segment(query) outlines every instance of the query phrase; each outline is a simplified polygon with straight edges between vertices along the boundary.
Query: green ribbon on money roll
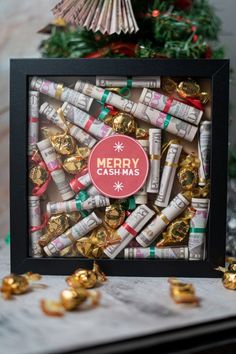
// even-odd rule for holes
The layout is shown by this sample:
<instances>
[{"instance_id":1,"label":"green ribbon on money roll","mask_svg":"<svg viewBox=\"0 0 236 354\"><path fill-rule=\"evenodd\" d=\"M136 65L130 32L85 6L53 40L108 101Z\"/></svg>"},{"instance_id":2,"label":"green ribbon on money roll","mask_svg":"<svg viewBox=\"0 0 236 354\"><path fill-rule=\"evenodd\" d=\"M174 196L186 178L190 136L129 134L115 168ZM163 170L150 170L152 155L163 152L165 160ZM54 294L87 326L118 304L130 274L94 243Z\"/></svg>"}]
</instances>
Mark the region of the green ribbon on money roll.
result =
<instances>
[{"instance_id":1,"label":"green ribbon on money roll","mask_svg":"<svg viewBox=\"0 0 236 354\"><path fill-rule=\"evenodd\" d=\"M83 190L82 190L76 195L75 200L76 198L76 207L77 209L80 213L83 218L87 217L89 214L89 212L85 210L81 210L81 203L89 198L89 196L87 192Z\"/></svg>"}]
</instances>

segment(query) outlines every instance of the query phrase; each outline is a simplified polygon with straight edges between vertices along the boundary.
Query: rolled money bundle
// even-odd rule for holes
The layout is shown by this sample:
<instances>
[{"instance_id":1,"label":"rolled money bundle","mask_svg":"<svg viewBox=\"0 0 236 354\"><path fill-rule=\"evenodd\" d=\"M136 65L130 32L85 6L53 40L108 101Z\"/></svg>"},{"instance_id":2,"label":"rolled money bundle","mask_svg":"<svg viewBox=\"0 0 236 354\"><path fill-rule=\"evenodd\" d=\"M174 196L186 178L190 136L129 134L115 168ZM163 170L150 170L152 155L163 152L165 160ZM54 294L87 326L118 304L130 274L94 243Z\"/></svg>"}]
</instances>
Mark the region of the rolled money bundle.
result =
<instances>
[{"instance_id":1,"label":"rolled money bundle","mask_svg":"<svg viewBox=\"0 0 236 354\"><path fill-rule=\"evenodd\" d=\"M149 208L145 205L140 205L132 212L126 220L124 224L119 227L116 232L116 233L121 239L121 241L117 244L112 245L107 247L104 251L105 254L110 258L115 258L128 244L137 234L151 218L155 213Z\"/></svg>"},{"instance_id":2,"label":"rolled money bundle","mask_svg":"<svg viewBox=\"0 0 236 354\"><path fill-rule=\"evenodd\" d=\"M42 250L38 243L39 240L42 235L42 229L36 229L42 224L41 217L40 202L40 198L37 196L29 196L28 202L29 214L29 221L31 232L30 230L31 244L31 249L30 254L34 257L41 257L42 255Z\"/></svg>"},{"instance_id":3,"label":"rolled money bundle","mask_svg":"<svg viewBox=\"0 0 236 354\"><path fill-rule=\"evenodd\" d=\"M74 178L70 181L70 185L73 191L77 193L78 192L81 190L87 189L85 188L89 186L90 186L92 182L90 176L88 172L86 174L80 175Z\"/></svg>"},{"instance_id":4,"label":"rolled money bundle","mask_svg":"<svg viewBox=\"0 0 236 354\"><path fill-rule=\"evenodd\" d=\"M161 112L142 103L138 103L136 107L131 112L135 117L144 121L159 128L163 129L172 134L191 142L194 138L199 128L190 124L163 112Z\"/></svg>"},{"instance_id":5,"label":"rolled money bundle","mask_svg":"<svg viewBox=\"0 0 236 354\"><path fill-rule=\"evenodd\" d=\"M74 192L72 190L64 172L61 168L59 163L57 159L56 153L52 145L51 144L49 139L45 139L37 143L37 145L41 153L43 159L50 173L52 178L56 185L61 196L63 200L67 200L72 198L74 196Z\"/></svg>"},{"instance_id":6,"label":"rolled money bundle","mask_svg":"<svg viewBox=\"0 0 236 354\"><path fill-rule=\"evenodd\" d=\"M135 203L138 204L146 204L147 202L147 183L145 182L141 189L134 195ZM149 141L147 140L137 140L138 143L142 146L146 153L148 153Z\"/></svg>"},{"instance_id":7,"label":"rolled money bundle","mask_svg":"<svg viewBox=\"0 0 236 354\"><path fill-rule=\"evenodd\" d=\"M146 87L151 88L160 88L160 77L158 76L138 76L132 77L112 76L97 76L96 79L96 84L97 86L106 87L121 87L121 88L125 87L142 88Z\"/></svg>"},{"instance_id":8,"label":"rolled money bundle","mask_svg":"<svg viewBox=\"0 0 236 354\"><path fill-rule=\"evenodd\" d=\"M78 142L91 148L95 145L97 141L90 135L78 127L72 124L67 124L65 120L63 120L63 117L57 112L53 106L46 102L44 102L40 107L40 113L47 118L47 119L60 128L65 131L68 129L69 132Z\"/></svg>"},{"instance_id":9,"label":"rolled money bundle","mask_svg":"<svg viewBox=\"0 0 236 354\"><path fill-rule=\"evenodd\" d=\"M101 195L97 195L95 196L90 197L84 201L82 201L79 199L74 199L69 201L61 202L48 202L47 205L47 212L49 215L54 214L63 213L63 212L67 213L75 211L88 210L92 210L96 208L105 207L111 204L109 198L105 197Z\"/></svg>"},{"instance_id":10,"label":"rolled money bundle","mask_svg":"<svg viewBox=\"0 0 236 354\"><path fill-rule=\"evenodd\" d=\"M194 217L190 220L189 243L188 245L189 249L189 260L204 260L206 257L206 228L208 217L210 200L205 198L192 198L192 206L196 211Z\"/></svg>"},{"instance_id":11,"label":"rolled money bundle","mask_svg":"<svg viewBox=\"0 0 236 354\"><path fill-rule=\"evenodd\" d=\"M93 101L93 99L92 98L78 92L67 87L63 86L63 84L52 82L48 80L41 78L37 77L33 77L30 84L31 89L41 92L41 93L49 96L59 100L63 102L68 102L79 108L80 108L86 111L90 111L89 110Z\"/></svg>"},{"instance_id":12,"label":"rolled money bundle","mask_svg":"<svg viewBox=\"0 0 236 354\"><path fill-rule=\"evenodd\" d=\"M88 233L102 223L102 221L94 212L80 221L71 228L69 229L64 233L52 241L46 246L44 248L45 253L49 256L57 255L61 250L72 244L79 239Z\"/></svg>"},{"instance_id":13,"label":"rolled money bundle","mask_svg":"<svg viewBox=\"0 0 236 354\"><path fill-rule=\"evenodd\" d=\"M141 248L143 247L125 248L124 253L125 260L126 259L135 259L139 258L144 259L144 258L165 259L188 259L188 247L168 247L161 249L155 248L157 247L151 246L153 247Z\"/></svg>"},{"instance_id":14,"label":"rolled money bundle","mask_svg":"<svg viewBox=\"0 0 236 354\"><path fill-rule=\"evenodd\" d=\"M28 116L29 122L28 137L28 153L31 157L38 141L38 137L39 119L39 92L35 91L29 91L29 95Z\"/></svg>"},{"instance_id":15,"label":"rolled money bundle","mask_svg":"<svg viewBox=\"0 0 236 354\"><path fill-rule=\"evenodd\" d=\"M136 109L137 105L136 103L132 101L122 97L117 94L113 93L108 90L105 90L100 87L98 87L89 83L84 82L79 80L80 81L77 81L74 89L87 95L94 98L95 99L100 101L104 104L109 104L113 106L114 107L126 112L130 113Z\"/></svg>"},{"instance_id":16,"label":"rolled money bundle","mask_svg":"<svg viewBox=\"0 0 236 354\"><path fill-rule=\"evenodd\" d=\"M173 143L169 146L162 174L161 179L159 190L157 197L155 201L155 205L162 207L166 207L169 203L169 201L174 181L174 179L180 156L182 150L182 146L177 143Z\"/></svg>"},{"instance_id":17,"label":"rolled money bundle","mask_svg":"<svg viewBox=\"0 0 236 354\"><path fill-rule=\"evenodd\" d=\"M182 102L176 99L172 96L167 96L158 92L150 90L151 89L144 88L138 101L150 107L154 108L182 119L182 120L192 123L190 124L198 125L203 114L203 111Z\"/></svg>"},{"instance_id":18,"label":"rolled money bundle","mask_svg":"<svg viewBox=\"0 0 236 354\"><path fill-rule=\"evenodd\" d=\"M199 185L203 187L206 183L206 181L209 176L210 159L211 143L211 122L209 121L202 121L200 125L200 131L198 145L198 155L201 163L199 169Z\"/></svg>"},{"instance_id":19,"label":"rolled money bundle","mask_svg":"<svg viewBox=\"0 0 236 354\"><path fill-rule=\"evenodd\" d=\"M161 147L161 129L157 129L153 128L155 129L149 129L149 162L150 160L149 169L149 173L147 181L147 192L150 193L157 193L159 188L160 172Z\"/></svg>"},{"instance_id":20,"label":"rolled money bundle","mask_svg":"<svg viewBox=\"0 0 236 354\"><path fill-rule=\"evenodd\" d=\"M89 186L86 190L87 194L90 196L92 196L101 195L101 194L94 185Z\"/></svg>"},{"instance_id":21,"label":"rolled money bundle","mask_svg":"<svg viewBox=\"0 0 236 354\"><path fill-rule=\"evenodd\" d=\"M111 127L110 127L106 124L83 111L66 102L62 105L61 109L63 113L69 121L73 123L83 129L87 132L92 134L94 136L99 139L101 139L110 135L115 134Z\"/></svg>"},{"instance_id":22,"label":"rolled money bundle","mask_svg":"<svg viewBox=\"0 0 236 354\"><path fill-rule=\"evenodd\" d=\"M189 202L180 192L170 203L166 208L162 210L160 214L156 216L156 218L149 224L145 228L136 238L137 242L143 247L147 247L159 236L176 217L182 213L185 208L189 205Z\"/></svg>"}]
</instances>

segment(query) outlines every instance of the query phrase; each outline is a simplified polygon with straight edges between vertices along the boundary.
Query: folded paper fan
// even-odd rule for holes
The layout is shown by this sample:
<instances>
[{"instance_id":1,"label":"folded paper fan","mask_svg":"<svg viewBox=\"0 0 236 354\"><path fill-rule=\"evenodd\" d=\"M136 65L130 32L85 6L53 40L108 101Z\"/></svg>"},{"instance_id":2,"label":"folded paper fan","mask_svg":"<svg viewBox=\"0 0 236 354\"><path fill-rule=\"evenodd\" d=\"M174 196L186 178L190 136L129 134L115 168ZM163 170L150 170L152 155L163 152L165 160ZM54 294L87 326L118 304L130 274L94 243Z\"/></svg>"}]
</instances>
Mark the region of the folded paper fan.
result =
<instances>
[{"instance_id":1,"label":"folded paper fan","mask_svg":"<svg viewBox=\"0 0 236 354\"><path fill-rule=\"evenodd\" d=\"M133 11L131 0L61 0L52 10L54 15L63 19L68 23L76 26L80 26L92 31L95 32L99 31L104 34L106 33L110 35L115 33L120 34L121 32L128 33L136 32L139 30Z\"/></svg>"}]
</instances>

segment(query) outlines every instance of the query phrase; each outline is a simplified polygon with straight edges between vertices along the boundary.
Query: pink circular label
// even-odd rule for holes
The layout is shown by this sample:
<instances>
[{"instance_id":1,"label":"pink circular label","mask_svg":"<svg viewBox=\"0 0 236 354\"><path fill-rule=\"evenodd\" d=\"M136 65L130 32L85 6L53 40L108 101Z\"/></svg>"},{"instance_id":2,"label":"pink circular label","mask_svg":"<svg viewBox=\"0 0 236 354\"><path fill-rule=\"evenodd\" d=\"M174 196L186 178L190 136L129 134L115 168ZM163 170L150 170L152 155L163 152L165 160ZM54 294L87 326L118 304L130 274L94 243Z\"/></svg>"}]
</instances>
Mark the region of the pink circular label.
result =
<instances>
[{"instance_id":1,"label":"pink circular label","mask_svg":"<svg viewBox=\"0 0 236 354\"><path fill-rule=\"evenodd\" d=\"M139 142L134 139L124 135L114 135L109 137L105 138L95 145L89 157L88 168L92 182L97 189L103 194L112 198L124 198L132 195L139 191L145 182L148 174L149 163L147 155Z\"/></svg>"}]
</instances>

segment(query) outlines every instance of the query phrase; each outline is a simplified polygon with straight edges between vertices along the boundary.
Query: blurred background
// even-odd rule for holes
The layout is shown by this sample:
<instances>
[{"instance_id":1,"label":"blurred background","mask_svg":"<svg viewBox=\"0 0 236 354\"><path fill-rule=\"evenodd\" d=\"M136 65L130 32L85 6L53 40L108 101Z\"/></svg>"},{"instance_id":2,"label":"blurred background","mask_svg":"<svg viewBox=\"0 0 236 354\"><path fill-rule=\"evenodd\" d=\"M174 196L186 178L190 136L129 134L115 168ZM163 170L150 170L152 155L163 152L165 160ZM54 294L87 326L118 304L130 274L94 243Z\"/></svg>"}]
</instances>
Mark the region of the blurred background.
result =
<instances>
[{"instance_id":1,"label":"blurred background","mask_svg":"<svg viewBox=\"0 0 236 354\"><path fill-rule=\"evenodd\" d=\"M58 0L10 0L6 1L0 0L0 21L1 25L0 44L1 53L0 70L0 179L0 237L4 239L9 229L9 97L9 58L33 58L45 56L50 57L87 57L135 55L141 57L185 57L230 58L231 62L230 101L230 118L229 141L231 146L229 172L230 176L229 185L230 195L228 215L228 252L232 255L236 255L236 195L236 154L233 147L236 142L236 125L234 117L236 113L235 101L236 95L235 75L236 67L235 26L235 18L236 4L235 0L208 0L183 0L149 1L151 8L144 14L142 22L143 29L138 32L142 39L138 41L139 51L132 54L133 47L123 43L127 40L121 36L101 36L97 34L83 32L74 34L60 20L49 26L55 19L51 11ZM171 37L178 34L181 41L186 44L185 36L189 30L188 13L192 13L191 42L188 51L178 54ZM162 42L158 48L153 48L152 43L145 40L145 36L150 37L159 35L158 33L163 35ZM146 24L150 22L150 17L155 26L155 33L147 33L150 29ZM145 2L142 0L132 0L135 13L136 6L140 6ZM73 48L67 44L68 36L70 43L77 43ZM107 51L104 55L104 48L116 48L116 50ZM137 42L137 35L135 39L131 36L130 42ZM176 10L178 15L174 20L172 15ZM162 28L160 24L161 18L165 22ZM63 37L55 32L65 32ZM37 33L41 28L43 33ZM199 7L194 10L195 4Z\"/></svg>"}]
</instances>

